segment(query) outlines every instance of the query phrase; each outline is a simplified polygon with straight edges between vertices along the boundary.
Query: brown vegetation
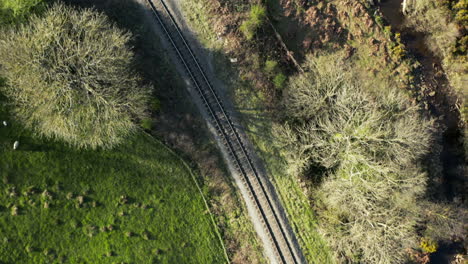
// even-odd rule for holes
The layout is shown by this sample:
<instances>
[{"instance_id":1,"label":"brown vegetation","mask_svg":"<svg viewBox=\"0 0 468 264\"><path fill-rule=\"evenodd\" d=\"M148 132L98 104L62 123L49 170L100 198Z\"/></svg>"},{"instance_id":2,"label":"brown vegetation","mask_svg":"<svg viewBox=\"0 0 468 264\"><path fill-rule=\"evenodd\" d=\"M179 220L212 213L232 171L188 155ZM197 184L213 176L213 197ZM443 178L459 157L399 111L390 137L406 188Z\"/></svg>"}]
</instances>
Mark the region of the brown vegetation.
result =
<instances>
[{"instance_id":1,"label":"brown vegetation","mask_svg":"<svg viewBox=\"0 0 468 264\"><path fill-rule=\"evenodd\" d=\"M439 71L441 76L435 76L437 79L446 78L446 80L455 91L455 95L448 94L453 91L449 88L442 92L447 94L453 98L450 104L455 106L460 114L461 122L460 127L464 127L465 131L465 151L468 151L468 139L466 135L468 132L468 126L466 123L468 119L468 94L466 90L468 79L468 2L461 0L452 0L442 1L426 0L409 3L405 14L405 20L404 27L421 33L425 35L425 44L435 57L434 61L440 64L441 69Z\"/></svg>"}]
</instances>

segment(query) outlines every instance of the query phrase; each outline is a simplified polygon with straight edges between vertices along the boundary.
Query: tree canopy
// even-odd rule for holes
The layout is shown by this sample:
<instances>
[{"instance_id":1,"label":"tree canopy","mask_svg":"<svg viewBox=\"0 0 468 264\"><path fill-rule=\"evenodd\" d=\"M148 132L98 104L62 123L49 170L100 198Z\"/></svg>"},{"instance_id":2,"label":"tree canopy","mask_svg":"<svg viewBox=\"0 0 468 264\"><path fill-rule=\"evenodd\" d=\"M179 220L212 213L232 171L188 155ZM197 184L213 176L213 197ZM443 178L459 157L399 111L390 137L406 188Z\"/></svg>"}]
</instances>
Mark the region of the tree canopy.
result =
<instances>
[{"instance_id":1,"label":"tree canopy","mask_svg":"<svg viewBox=\"0 0 468 264\"><path fill-rule=\"evenodd\" d=\"M316 178L317 189L313 193L320 219L320 229L339 255L348 260L365 263L402 263L404 247L417 244L415 224L421 212L419 201L425 190L427 178L419 163L422 156L428 152L431 142L432 121L421 117L418 106L409 104L403 94L391 88L384 94L375 96L361 87L359 80L354 79L349 68L338 55L328 55L317 58L309 58L308 67L311 71L291 79L284 101L287 122L277 125L275 131L280 146L290 166L290 173L294 175L305 175Z\"/></svg>"},{"instance_id":2,"label":"tree canopy","mask_svg":"<svg viewBox=\"0 0 468 264\"><path fill-rule=\"evenodd\" d=\"M131 34L118 28L103 14L91 9L78 10L61 4L51 6L42 16L33 16L27 24L4 30L0 36L0 73L6 78L7 84L2 91L12 103L16 117L27 127L46 137L59 139L79 148L109 148L120 142L127 135L136 129L135 120L145 115L147 101L151 90L150 86L143 85L139 76L132 70L134 54L129 46Z\"/></svg>"}]
</instances>

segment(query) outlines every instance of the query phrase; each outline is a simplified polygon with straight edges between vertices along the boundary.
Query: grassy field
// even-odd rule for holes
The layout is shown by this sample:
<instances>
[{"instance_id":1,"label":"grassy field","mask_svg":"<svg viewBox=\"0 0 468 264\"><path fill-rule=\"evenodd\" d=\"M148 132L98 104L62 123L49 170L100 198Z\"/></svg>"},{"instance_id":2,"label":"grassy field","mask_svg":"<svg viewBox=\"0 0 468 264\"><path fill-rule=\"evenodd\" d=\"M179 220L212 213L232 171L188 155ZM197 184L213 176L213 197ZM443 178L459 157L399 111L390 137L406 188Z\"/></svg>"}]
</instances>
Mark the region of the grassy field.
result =
<instances>
[{"instance_id":1,"label":"grassy field","mask_svg":"<svg viewBox=\"0 0 468 264\"><path fill-rule=\"evenodd\" d=\"M185 13L192 26L199 34L199 41L214 53L214 62L217 70L216 75L229 85L234 100L247 133L257 150L257 154L265 161L266 169L280 196L294 230L298 238L303 251L309 263L333 263L332 254L321 236L316 229L316 217L305 194L303 193L299 182L294 178L287 176L287 165L280 155L278 149L272 146L271 126L274 121L266 109L263 92L255 91L249 82L241 80L239 73L232 66L222 50L222 42L216 41L216 35L213 31L207 18L211 16L206 11L207 0L198 0L196 1L184 1L184 9L191 11Z\"/></svg>"},{"instance_id":2,"label":"grassy field","mask_svg":"<svg viewBox=\"0 0 468 264\"><path fill-rule=\"evenodd\" d=\"M77 151L59 143L47 142L31 137L29 133L9 119L3 106L0 116L1 121L6 120L9 125L0 127L0 210L0 263L191 263L222 263L226 261L220 241L202 197L189 170L178 157L157 141L143 133L136 135L125 144L112 151ZM21 142L17 150L11 149L15 140Z\"/></svg>"}]
</instances>

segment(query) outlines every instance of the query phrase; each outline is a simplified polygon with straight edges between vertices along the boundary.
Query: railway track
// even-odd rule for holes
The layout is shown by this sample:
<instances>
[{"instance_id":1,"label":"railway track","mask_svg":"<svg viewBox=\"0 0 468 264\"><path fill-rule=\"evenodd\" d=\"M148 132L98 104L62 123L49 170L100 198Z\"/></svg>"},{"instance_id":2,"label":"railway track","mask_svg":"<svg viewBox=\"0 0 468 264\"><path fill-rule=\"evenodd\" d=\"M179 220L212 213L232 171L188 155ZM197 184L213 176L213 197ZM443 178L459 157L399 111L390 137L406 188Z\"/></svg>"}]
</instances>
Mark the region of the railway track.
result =
<instances>
[{"instance_id":1,"label":"railway track","mask_svg":"<svg viewBox=\"0 0 468 264\"><path fill-rule=\"evenodd\" d=\"M235 166L242 178L242 182L246 187L249 197L253 202L255 209L274 251L276 262L281 263L304 263L303 258L298 247L292 241L293 234L289 232L284 220L276 207L264 181L262 181L261 177L256 169L242 140L232 122L220 99L187 41L165 2L162 0L154 0L160 9L156 8L156 4L151 0L146 0L150 6L157 21L163 32L184 68L192 83L195 87L211 119L210 121L216 129L219 136L228 152L232 162Z\"/></svg>"}]
</instances>

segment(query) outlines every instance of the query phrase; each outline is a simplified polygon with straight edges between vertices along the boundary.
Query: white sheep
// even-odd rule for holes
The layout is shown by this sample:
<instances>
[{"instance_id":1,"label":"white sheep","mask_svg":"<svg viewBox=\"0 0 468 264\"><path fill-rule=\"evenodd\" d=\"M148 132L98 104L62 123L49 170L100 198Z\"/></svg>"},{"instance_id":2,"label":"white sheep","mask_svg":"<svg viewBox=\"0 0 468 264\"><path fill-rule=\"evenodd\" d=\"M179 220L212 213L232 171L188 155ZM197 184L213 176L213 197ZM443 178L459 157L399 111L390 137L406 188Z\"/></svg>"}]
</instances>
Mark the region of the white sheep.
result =
<instances>
[{"instance_id":1,"label":"white sheep","mask_svg":"<svg viewBox=\"0 0 468 264\"><path fill-rule=\"evenodd\" d=\"M5 121L3 121L3 125L6 126L7 126L7 122Z\"/></svg>"},{"instance_id":2,"label":"white sheep","mask_svg":"<svg viewBox=\"0 0 468 264\"><path fill-rule=\"evenodd\" d=\"M17 149L19 145L19 141L15 141L13 145L13 149L16 150Z\"/></svg>"}]
</instances>

